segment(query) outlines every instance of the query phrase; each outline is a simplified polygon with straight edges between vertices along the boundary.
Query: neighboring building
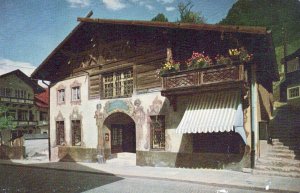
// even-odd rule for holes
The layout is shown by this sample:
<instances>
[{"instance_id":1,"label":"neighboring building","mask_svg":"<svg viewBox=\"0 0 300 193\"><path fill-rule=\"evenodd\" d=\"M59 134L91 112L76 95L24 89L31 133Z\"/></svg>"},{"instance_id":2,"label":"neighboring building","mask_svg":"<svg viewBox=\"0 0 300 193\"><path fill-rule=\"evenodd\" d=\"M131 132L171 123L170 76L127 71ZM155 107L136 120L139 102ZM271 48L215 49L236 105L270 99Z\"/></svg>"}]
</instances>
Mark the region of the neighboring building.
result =
<instances>
[{"instance_id":1,"label":"neighboring building","mask_svg":"<svg viewBox=\"0 0 300 193\"><path fill-rule=\"evenodd\" d=\"M300 107L300 49L298 49L298 50L291 54L283 58L285 77L285 78L284 82L280 85L280 89L281 97L280 96L281 101L286 102L291 105L296 107Z\"/></svg>"},{"instance_id":2,"label":"neighboring building","mask_svg":"<svg viewBox=\"0 0 300 193\"><path fill-rule=\"evenodd\" d=\"M41 108L35 103L39 103L36 96L40 93L44 92L44 89L26 75L20 70L17 70L4 74L0 76L0 103L8 107L8 111L5 116L13 116L13 124L15 125L15 129L11 130L3 131L5 133L6 139L4 140L5 144L10 144L11 146L12 140L10 139L15 139L21 136L25 133L40 133L40 130L38 130L38 124L40 120L41 109L43 112L47 112L47 108Z\"/></svg>"},{"instance_id":3,"label":"neighboring building","mask_svg":"<svg viewBox=\"0 0 300 193\"><path fill-rule=\"evenodd\" d=\"M37 121L38 119L37 125L37 129L40 131L37 133L46 134L48 133L49 125L48 117L49 115L48 110L49 112L49 89L45 89L44 91L35 95L35 105L37 109Z\"/></svg>"},{"instance_id":4,"label":"neighboring building","mask_svg":"<svg viewBox=\"0 0 300 193\"><path fill-rule=\"evenodd\" d=\"M180 167L199 167L228 168L238 170L252 165L255 152L259 152L259 142L258 122L270 120L272 110L272 81L279 79L271 35L264 27L253 27L167 23L139 21L110 20L86 18L79 18L80 23L43 62L32 75L33 78L51 81L50 90L50 139L52 160L95 160L99 154L109 158L112 154L120 152L136 152L137 165ZM232 65L218 65L198 70L187 70L158 76L157 72L165 62L173 59L182 63L192 55L193 51L202 52L210 56L226 55L229 48L244 47L254 56L252 62Z\"/></svg>"}]
</instances>

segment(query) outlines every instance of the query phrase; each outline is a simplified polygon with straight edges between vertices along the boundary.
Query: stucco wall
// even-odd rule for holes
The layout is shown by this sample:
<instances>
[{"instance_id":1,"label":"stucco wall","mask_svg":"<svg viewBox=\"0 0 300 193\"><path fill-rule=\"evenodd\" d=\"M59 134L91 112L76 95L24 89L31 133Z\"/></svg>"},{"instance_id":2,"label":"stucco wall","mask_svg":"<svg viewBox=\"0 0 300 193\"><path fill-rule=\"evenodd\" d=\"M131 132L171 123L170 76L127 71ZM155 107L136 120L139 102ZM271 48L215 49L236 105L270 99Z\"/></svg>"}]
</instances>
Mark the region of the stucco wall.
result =
<instances>
[{"instance_id":1,"label":"stucco wall","mask_svg":"<svg viewBox=\"0 0 300 193\"><path fill-rule=\"evenodd\" d=\"M189 154L193 153L193 134L177 134L176 130L183 116L190 99L186 96L178 97L176 112L173 107L166 98L161 96L160 90L145 93L135 94L131 98L108 99L98 99L88 100L88 76L80 76L59 82L58 84L52 86L50 90L50 124L51 130L50 134L52 153L52 160L63 160L69 157L76 161L81 160L87 160L88 155L91 155L91 161L95 159L95 152L98 146L98 126L99 124L95 118L95 114L97 110L97 105L102 107L98 110L98 114L103 125L104 133L110 133L110 131L104 123L111 115L117 112L126 114L134 121L136 129L136 152L148 152L151 154L140 154L149 156L158 151L152 151L150 143L150 117L157 115L165 115L165 150L162 152L175 154L180 153ZM71 147L71 116L77 115L82 120L82 142L81 147ZM57 148L56 143L56 120L63 119L65 124L65 130L66 146ZM75 82L81 85L81 104L73 104L70 102L71 98L71 86ZM57 104L57 89L65 87L65 104ZM110 149L110 140L105 142L105 152L109 153ZM250 145L250 133L247 137L247 145ZM249 125L250 119L246 119L245 125ZM159 152L156 157L160 155L168 155ZM84 154L84 159L79 156ZM248 130L251 128L247 126L246 129ZM155 160L151 164L155 164ZM173 161L171 159L169 164Z\"/></svg>"},{"instance_id":2,"label":"stucco wall","mask_svg":"<svg viewBox=\"0 0 300 193\"><path fill-rule=\"evenodd\" d=\"M182 138L182 134L176 134L175 130L180 121L184 111L186 101L179 104L178 111L174 113L172 108L163 96L161 96L160 91L156 91L143 94L135 94L130 98L110 99L100 100L98 99L88 100L88 76L81 76L59 82L51 87L50 92L50 130L51 148L56 147L56 120L63 118L65 126L65 134L66 146L71 146L71 120L70 116L76 111L81 118L82 124L82 143L81 147L90 148L97 148L98 142L98 129L96 123L95 115L96 107L99 103L102 106L101 113L105 113L104 121L108 116L115 112L105 112L105 107L108 106L108 103L116 100L123 101L129 104L132 108L129 112L123 111L135 121L136 127L136 147L137 151L150 151L150 130L149 117L153 115L165 115L166 125L166 151L175 152L182 151L186 151L192 147L185 142L190 141L187 137ZM74 83L75 81L81 85L81 101L80 105L72 104L71 102L71 89L70 85ZM57 89L65 87L65 104L57 104ZM135 105L135 101L140 100L140 106ZM56 160L57 156L52 158ZM185 147L181 145L185 143ZM171 114L173 116L167 116ZM182 143L182 140L186 141Z\"/></svg>"}]
</instances>

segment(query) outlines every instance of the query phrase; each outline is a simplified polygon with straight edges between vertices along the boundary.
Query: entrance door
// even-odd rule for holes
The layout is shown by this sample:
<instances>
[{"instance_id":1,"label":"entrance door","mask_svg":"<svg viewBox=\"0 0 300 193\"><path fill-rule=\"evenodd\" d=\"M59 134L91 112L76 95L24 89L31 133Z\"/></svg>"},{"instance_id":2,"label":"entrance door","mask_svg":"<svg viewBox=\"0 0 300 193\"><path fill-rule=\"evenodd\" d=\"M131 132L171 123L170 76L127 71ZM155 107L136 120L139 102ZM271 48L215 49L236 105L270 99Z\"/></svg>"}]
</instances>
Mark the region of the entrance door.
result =
<instances>
[{"instance_id":1,"label":"entrance door","mask_svg":"<svg viewBox=\"0 0 300 193\"><path fill-rule=\"evenodd\" d=\"M123 148L123 152L131 152L135 153L136 151L136 142L135 129L135 125L133 124L126 124L128 125L124 125L123 132L123 142L122 144Z\"/></svg>"},{"instance_id":2,"label":"entrance door","mask_svg":"<svg viewBox=\"0 0 300 193\"><path fill-rule=\"evenodd\" d=\"M111 127L111 137L112 135L111 142L111 151L112 153L127 152L131 152L135 153L136 151L136 142L135 129L135 125L133 124L112 124Z\"/></svg>"},{"instance_id":3,"label":"entrance door","mask_svg":"<svg viewBox=\"0 0 300 193\"><path fill-rule=\"evenodd\" d=\"M111 127L111 153L118 153L123 151L123 146L122 148L123 140L123 125L119 124L112 124Z\"/></svg>"},{"instance_id":4,"label":"entrance door","mask_svg":"<svg viewBox=\"0 0 300 193\"><path fill-rule=\"evenodd\" d=\"M109 139L111 150L111 154L123 152L128 152L135 153L136 151L136 132L135 123L133 119L125 113L117 112L112 114L104 121L104 126L110 130L110 141Z\"/></svg>"}]
</instances>

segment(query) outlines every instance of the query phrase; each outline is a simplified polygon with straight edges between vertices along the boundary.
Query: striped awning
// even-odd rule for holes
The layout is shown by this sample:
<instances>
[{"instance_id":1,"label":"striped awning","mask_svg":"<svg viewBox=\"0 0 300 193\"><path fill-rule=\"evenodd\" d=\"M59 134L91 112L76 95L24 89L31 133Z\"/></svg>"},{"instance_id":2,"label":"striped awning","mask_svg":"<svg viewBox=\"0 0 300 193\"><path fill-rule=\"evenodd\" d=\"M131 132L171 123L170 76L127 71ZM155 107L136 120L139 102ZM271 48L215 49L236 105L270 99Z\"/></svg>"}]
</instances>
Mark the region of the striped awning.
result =
<instances>
[{"instance_id":1,"label":"striped awning","mask_svg":"<svg viewBox=\"0 0 300 193\"><path fill-rule=\"evenodd\" d=\"M221 92L205 93L192 97L188 105L186 110L180 123L176 130L176 133L206 133L232 131L239 130L243 129L243 114L241 102L241 95L239 91L219 91ZM244 133L240 134L245 142L245 138ZM239 131L236 132L240 133Z\"/></svg>"}]
</instances>

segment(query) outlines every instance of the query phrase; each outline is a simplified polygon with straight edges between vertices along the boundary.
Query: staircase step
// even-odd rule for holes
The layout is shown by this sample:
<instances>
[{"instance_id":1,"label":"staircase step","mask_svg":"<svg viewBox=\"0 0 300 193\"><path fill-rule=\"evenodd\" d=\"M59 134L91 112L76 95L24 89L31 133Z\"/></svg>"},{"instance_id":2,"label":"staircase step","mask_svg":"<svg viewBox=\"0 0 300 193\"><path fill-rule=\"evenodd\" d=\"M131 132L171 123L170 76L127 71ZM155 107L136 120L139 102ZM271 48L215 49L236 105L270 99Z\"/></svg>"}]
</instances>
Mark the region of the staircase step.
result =
<instances>
[{"instance_id":1,"label":"staircase step","mask_svg":"<svg viewBox=\"0 0 300 193\"><path fill-rule=\"evenodd\" d=\"M265 165L261 165L259 164L254 167L257 169L267 171L271 171L286 172L292 172L299 173L300 176L300 169L299 167L289 166L278 166L270 165L272 166Z\"/></svg>"},{"instance_id":2,"label":"staircase step","mask_svg":"<svg viewBox=\"0 0 300 193\"><path fill-rule=\"evenodd\" d=\"M253 174L265 175L270 176L280 176L291 177L300 178L300 173L296 172L287 172L271 171L260 170L258 169L254 169L253 172Z\"/></svg>"},{"instance_id":3,"label":"staircase step","mask_svg":"<svg viewBox=\"0 0 300 193\"><path fill-rule=\"evenodd\" d=\"M282 154L283 153L290 154L294 154L295 156L295 154L294 150L292 150L288 148L279 148L275 146L276 147L273 147L270 151L273 153L278 153ZM286 147L288 146L284 146L282 147Z\"/></svg>"},{"instance_id":4,"label":"staircase step","mask_svg":"<svg viewBox=\"0 0 300 193\"><path fill-rule=\"evenodd\" d=\"M279 153L270 151L270 152L267 153L267 156L274 157L283 158L294 159L296 157L295 154L290 152L291 153Z\"/></svg>"},{"instance_id":5,"label":"staircase step","mask_svg":"<svg viewBox=\"0 0 300 193\"><path fill-rule=\"evenodd\" d=\"M256 164L259 165L276 166L280 167L287 166L299 167L300 169L300 162L299 160L285 159L270 159L258 158L260 159L256 161Z\"/></svg>"}]
</instances>

